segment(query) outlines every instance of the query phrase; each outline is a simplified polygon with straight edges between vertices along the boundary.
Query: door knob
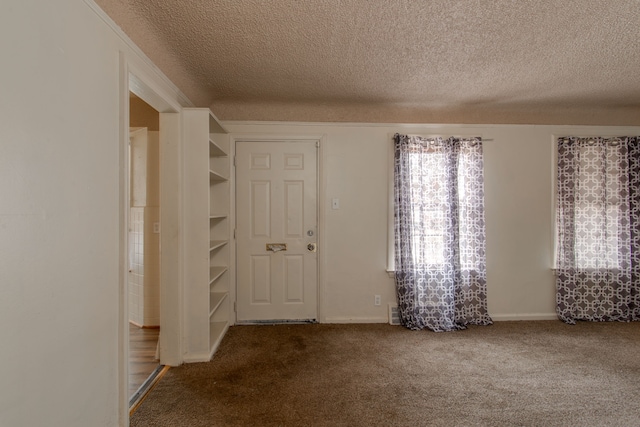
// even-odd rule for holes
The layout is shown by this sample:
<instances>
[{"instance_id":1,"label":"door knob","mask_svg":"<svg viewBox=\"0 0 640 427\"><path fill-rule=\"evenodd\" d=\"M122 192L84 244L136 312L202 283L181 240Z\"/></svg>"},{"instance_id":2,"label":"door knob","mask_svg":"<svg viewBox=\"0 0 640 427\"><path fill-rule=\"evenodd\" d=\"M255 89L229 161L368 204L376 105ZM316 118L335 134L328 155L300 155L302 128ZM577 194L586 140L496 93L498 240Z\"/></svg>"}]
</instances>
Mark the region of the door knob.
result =
<instances>
[{"instance_id":1,"label":"door knob","mask_svg":"<svg viewBox=\"0 0 640 427\"><path fill-rule=\"evenodd\" d=\"M309 243L307 246L307 250L310 252L316 252L317 248L316 243Z\"/></svg>"}]
</instances>

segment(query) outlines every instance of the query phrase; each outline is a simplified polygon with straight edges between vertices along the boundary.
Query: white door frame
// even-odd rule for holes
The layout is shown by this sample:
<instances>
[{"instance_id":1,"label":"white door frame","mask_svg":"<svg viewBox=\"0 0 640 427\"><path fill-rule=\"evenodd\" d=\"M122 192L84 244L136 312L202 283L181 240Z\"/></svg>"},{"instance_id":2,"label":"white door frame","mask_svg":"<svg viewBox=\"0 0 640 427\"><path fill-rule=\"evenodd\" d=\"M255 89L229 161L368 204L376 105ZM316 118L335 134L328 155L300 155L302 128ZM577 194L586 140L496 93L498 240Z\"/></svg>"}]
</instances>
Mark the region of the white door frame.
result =
<instances>
[{"instance_id":1,"label":"white door frame","mask_svg":"<svg viewBox=\"0 0 640 427\"><path fill-rule=\"evenodd\" d=\"M230 294L235 307L237 299L236 255L237 245L234 231L236 227L236 170L235 163L237 142L272 142L276 141L287 142L317 142L317 220L318 231L317 236L318 250L317 273L317 322L326 323L325 304L324 298L325 292L325 267L326 259L324 255L325 241L325 227L326 185L323 168L324 162L324 148L326 136L315 134L300 135L294 134L232 134L230 140L230 150L233 154L233 160L231 164L231 195L230 199L231 209L230 213L232 234L231 245L231 260L230 265L234 267L231 272L230 283L232 283ZM232 309L230 323L235 324L237 320L237 312Z\"/></svg>"},{"instance_id":2,"label":"white door frame","mask_svg":"<svg viewBox=\"0 0 640 427\"><path fill-rule=\"evenodd\" d=\"M162 226L160 239L161 251L160 293L161 297L160 314L160 360L162 364L176 366L182 364L182 323L183 313L182 300L183 288L181 256L183 244L179 233L182 207L181 199L182 145L180 130L180 112L186 99L176 95L168 80L157 72L146 58L128 55L121 51L119 77L119 221L119 279L118 390L120 406L119 413L120 425L129 425L128 366L129 339L128 320L128 236L129 220L127 211L130 203L129 170L129 92L133 93L161 113L176 113L166 122L170 125L160 131L160 211Z\"/></svg>"}]
</instances>

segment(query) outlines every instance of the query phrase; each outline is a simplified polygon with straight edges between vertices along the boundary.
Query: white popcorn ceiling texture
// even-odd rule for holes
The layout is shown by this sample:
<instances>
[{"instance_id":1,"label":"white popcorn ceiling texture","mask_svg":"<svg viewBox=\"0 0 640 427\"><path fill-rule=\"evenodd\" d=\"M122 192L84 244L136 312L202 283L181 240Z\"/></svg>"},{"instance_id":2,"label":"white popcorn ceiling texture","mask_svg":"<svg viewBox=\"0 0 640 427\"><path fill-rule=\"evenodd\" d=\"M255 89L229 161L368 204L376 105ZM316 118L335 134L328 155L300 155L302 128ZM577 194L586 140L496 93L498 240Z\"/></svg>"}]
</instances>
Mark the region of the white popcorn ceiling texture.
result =
<instances>
[{"instance_id":1,"label":"white popcorn ceiling texture","mask_svg":"<svg viewBox=\"0 0 640 427\"><path fill-rule=\"evenodd\" d=\"M209 106L222 120L266 120L378 122L600 124L640 125L640 1L632 0L286 0L96 0L105 11L178 87L198 106Z\"/></svg>"}]
</instances>

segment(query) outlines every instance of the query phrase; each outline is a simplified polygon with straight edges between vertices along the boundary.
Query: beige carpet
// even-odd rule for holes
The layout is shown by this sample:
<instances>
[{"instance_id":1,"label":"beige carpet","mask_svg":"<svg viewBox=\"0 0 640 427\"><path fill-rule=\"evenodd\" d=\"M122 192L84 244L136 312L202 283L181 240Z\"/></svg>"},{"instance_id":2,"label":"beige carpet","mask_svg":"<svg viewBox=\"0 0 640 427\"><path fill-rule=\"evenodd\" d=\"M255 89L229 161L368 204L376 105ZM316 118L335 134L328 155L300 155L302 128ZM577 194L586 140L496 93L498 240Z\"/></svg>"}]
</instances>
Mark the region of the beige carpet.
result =
<instances>
[{"instance_id":1,"label":"beige carpet","mask_svg":"<svg viewBox=\"0 0 640 427\"><path fill-rule=\"evenodd\" d=\"M572 327L555 320L539 322L507 322L450 333L414 332L398 326L380 325L312 325L236 326L229 330L212 362L186 365L171 369L131 418L131 426L504 426L640 426L640 323L580 323Z\"/></svg>"}]
</instances>

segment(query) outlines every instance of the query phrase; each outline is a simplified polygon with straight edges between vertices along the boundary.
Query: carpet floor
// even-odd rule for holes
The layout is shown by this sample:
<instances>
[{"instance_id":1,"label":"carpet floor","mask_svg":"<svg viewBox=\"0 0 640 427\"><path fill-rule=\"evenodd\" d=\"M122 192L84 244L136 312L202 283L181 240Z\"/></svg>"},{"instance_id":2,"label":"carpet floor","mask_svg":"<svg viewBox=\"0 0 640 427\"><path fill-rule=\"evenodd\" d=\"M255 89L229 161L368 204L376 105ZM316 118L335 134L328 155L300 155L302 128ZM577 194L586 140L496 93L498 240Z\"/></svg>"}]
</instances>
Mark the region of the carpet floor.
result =
<instances>
[{"instance_id":1,"label":"carpet floor","mask_svg":"<svg viewBox=\"0 0 640 427\"><path fill-rule=\"evenodd\" d=\"M558 321L498 322L493 325L446 333L408 330L402 327L379 324L355 325L326 325L235 326L230 329L211 362L190 364L170 369L131 418L131 427L176 426L575 426L640 426L640 323L579 323L572 327Z\"/></svg>"}]
</instances>

